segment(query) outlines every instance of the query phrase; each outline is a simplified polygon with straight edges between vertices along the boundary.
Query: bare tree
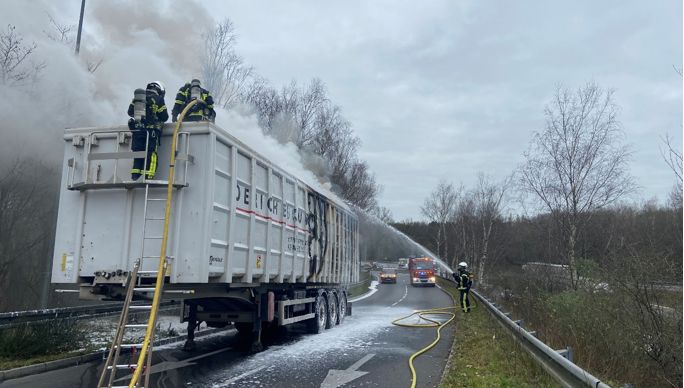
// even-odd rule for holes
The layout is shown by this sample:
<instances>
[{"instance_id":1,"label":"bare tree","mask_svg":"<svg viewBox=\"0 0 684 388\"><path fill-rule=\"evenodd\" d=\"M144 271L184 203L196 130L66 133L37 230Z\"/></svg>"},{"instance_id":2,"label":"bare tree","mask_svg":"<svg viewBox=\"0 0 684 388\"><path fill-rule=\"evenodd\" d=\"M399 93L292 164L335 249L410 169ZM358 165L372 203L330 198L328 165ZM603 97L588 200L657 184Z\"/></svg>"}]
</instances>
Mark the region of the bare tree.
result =
<instances>
[{"instance_id":1,"label":"bare tree","mask_svg":"<svg viewBox=\"0 0 684 388\"><path fill-rule=\"evenodd\" d=\"M447 234L447 223L452 219L459 195L451 183L447 184L443 179L425 200L421 210L422 214L431 222L438 224L438 233L436 237L437 255L448 261Z\"/></svg>"},{"instance_id":2,"label":"bare tree","mask_svg":"<svg viewBox=\"0 0 684 388\"><path fill-rule=\"evenodd\" d=\"M64 44L70 46L73 44L74 40L73 34L76 27L76 25L72 24L63 24L57 21L51 14L47 13L47 16L49 20L49 30L43 30L44 34L50 39L56 42Z\"/></svg>"},{"instance_id":3,"label":"bare tree","mask_svg":"<svg viewBox=\"0 0 684 388\"><path fill-rule=\"evenodd\" d=\"M453 232L454 232L454 240L458 241L451 263L454 268L457 262L462 260L477 264L478 260L478 246L480 241L477 237L479 230L476 213L477 206L474 193L466 191L461 187L458 191L464 193L459 196L451 222Z\"/></svg>"},{"instance_id":4,"label":"bare tree","mask_svg":"<svg viewBox=\"0 0 684 388\"><path fill-rule=\"evenodd\" d=\"M345 175L343 180L338 183L338 189L342 196L363 210L367 210L376 205L376 198L380 191L380 186L376 183L373 175L370 171L366 162L356 161L351 166Z\"/></svg>"},{"instance_id":5,"label":"bare tree","mask_svg":"<svg viewBox=\"0 0 684 388\"><path fill-rule=\"evenodd\" d=\"M242 99L244 95L249 94L250 81L253 76L253 68L245 64L243 58L236 53L234 47L237 39L232 22L228 19L225 19L205 34L205 45L202 60L202 75L204 84L210 90L217 104L225 108L230 107Z\"/></svg>"},{"instance_id":6,"label":"bare tree","mask_svg":"<svg viewBox=\"0 0 684 388\"><path fill-rule=\"evenodd\" d=\"M682 208L683 174L682 153L673 144L668 134L662 140L668 150L661 149L661 154L667 164L675 174L677 181L670 195L670 199L671 205L675 208Z\"/></svg>"},{"instance_id":7,"label":"bare tree","mask_svg":"<svg viewBox=\"0 0 684 388\"><path fill-rule=\"evenodd\" d=\"M379 206L377 206L373 207L370 213L386 224L389 224L394 222L392 213L390 209L386 207L377 205Z\"/></svg>"},{"instance_id":8,"label":"bare tree","mask_svg":"<svg viewBox=\"0 0 684 388\"><path fill-rule=\"evenodd\" d=\"M503 199L509 182L506 180L499 184L492 183L484 174L479 174L478 179L478 184L474 192L476 204L476 214L480 222L482 230L481 253L476 271L477 277L481 283L485 284L485 268L488 258L488 250L495 221L501 218L501 208Z\"/></svg>"},{"instance_id":9,"label":"bare tree","mask_svg":"<svg viewBox=\"0 0 684 388\"><path fill-rule=\"evenodd\" d=\"M535 195L561 226L567 245L567 261L570 267L571 284L577 289L578 281L576 255L576 246L578 234L594 211L608 206L633 189L632 181L626 170L629 153L626 147L619 144L621 132L617 118L617 108L613 102L612 91L606 91L591 83L573 92L561 87L557 88L552 104L546 107L546 129L535 135L529 151L525 153L525 162L519 171L521 189Z\"/></svg>"},{"instance_id":10,"label":"bare tree","mask_svg":"<svg viewBox=\"0 0 684 388\"><path fill-rule=\"evenodd\" d=\"M49 282L46 276L50 268L49 253L52 248L54 233L54 217L56 213L57 190L58 184L55 180L58 175L51 169L36 161L27 159L15 161L0 172L0 294L5 295L13 294L13 298L0 298L0 310L34 308L38 306L45 307L47 302L45 282Z\"/></svg>"},{"instance_id":11,"label":"bare tree","mask_svg":"<svg viewBox=\"0 0 684 388\"><path fill-rule=\"evenodd\" d=\"M316 118L318 113L326 106L328 101L326 88L322 81L318 78L314 78L307 87L295 92L296 101L293 105L294 109L294 115L299 129L298 146L302 147L312 141L315 135L316 129ZM339 108L335 107L338 111L339 116Z\"/></svg>"},{"instance_id":12,"label":"bare tree","mask_svg":"<svg viewBox=\"0 0 684 388\"><path fill-rule=\"evenodd\" d=\"M8 25L6 31L0 33L0 83L3 85L14 85L21 84L36 77L45 66L43 62L35 63L31 62L30 58L37 47L36 43L29 44L25 44L21 35L16 32L16 27L12 25Z\"/></svg>"}]
</instances>

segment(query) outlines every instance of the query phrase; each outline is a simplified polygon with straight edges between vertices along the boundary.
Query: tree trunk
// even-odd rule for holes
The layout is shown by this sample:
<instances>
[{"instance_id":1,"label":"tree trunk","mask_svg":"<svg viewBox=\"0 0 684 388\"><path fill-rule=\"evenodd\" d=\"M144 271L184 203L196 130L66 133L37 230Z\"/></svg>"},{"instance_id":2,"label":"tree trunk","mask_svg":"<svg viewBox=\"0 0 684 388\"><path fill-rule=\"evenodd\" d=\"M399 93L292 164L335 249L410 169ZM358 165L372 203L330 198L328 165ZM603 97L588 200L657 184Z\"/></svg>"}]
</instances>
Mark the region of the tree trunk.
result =
<instances>
[{"instance_id":1,"label":"tree trunk","mask_svg":"<svg viewBox=\"0 0 684 388\"><path fill-rule=\"evenodd\" d=\"M439 257L445 259L443 260L448 260L448 250L446 232L446 223L443 223L442 226L441 234L444 240L444 255L442 256Z\"/></svg>"},{"instance_id":2,"label":"tree trunk","mask_svg":"<svg viewBox=\"0 0 684 388\"><path fill-rule=\"evenodd\" d=\"M568 242L568 255L570 271L571 285L576 291L578 288L578 278L576 260L575 253L576 239L577 229L576 225L573 221L570 226L570 230Z\"/></svg>"},{"instance_id":3,"label":"tree trunk","mask_svg":"<svg viewBox=\"0 0 684 388\"><path fill-rule=\"evenodd\" d=\"M487 228L483 223L483 228L482 251L482 255L477 270L477 274L480 284L485 284L484 274L484 270L485 264L487 260L488 250L488 245L489 239L491 232L491 224Z\"/></svg>"}]
</instances>

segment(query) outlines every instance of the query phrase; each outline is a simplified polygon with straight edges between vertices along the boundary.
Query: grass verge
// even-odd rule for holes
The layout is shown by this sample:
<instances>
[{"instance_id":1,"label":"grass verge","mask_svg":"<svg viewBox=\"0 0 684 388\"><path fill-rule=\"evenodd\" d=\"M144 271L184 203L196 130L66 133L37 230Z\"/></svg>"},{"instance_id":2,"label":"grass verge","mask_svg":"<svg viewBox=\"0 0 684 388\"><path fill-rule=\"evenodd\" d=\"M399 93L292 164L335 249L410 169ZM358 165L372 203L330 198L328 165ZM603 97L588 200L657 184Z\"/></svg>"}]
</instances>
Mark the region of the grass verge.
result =
<instances>
[{"instance_id":1,"label":"grass verge","mask_svg":"<svg viewBox=\"0 0 684 388\"><path fill-rule=\"evenodd\" d=\"M371 278L370 272L361 271L360 276L361 282L350 286L347 291L348 300L349 299L365 294L367 292L371 282Z\"/></svg>"},{"instance_id":2,"label":"grass verge","mask_svg":"<svg viewBox=\"0 0 684 388\"><path fill-rule=\"evenodd\" d=\"M559 386L511 337L483 307L476 307L470 313L465 314L458 310L455 320L455 335L452 349L440 387L554 387ZM458 301L458 291L452 282L440 279L438 284Z\"/></svg>"},{"instance_id":3,"label":"grass verge","mask_svg":"<svg viewBox=\"0 0 684 388\"><path fill-rule=\"evenodd\" d=\"M79 355L86 352L87 343L85 329L80 322L72 320L60 320L51 322L7 328L0 330L0 370L4 370Z\"/></svg>"}]
</instances>

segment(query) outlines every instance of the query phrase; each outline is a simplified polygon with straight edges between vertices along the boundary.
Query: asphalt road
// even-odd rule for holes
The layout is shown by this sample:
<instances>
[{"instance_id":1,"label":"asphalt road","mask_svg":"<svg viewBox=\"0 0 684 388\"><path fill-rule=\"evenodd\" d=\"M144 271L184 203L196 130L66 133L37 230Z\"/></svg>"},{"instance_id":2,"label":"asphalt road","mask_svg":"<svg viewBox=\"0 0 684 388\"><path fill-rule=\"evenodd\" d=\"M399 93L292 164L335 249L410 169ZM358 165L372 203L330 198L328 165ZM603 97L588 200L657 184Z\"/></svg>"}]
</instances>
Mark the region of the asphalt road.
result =
<instances>
[{"instance_id":1,"label":"asphalt road","mask_svg":"<svg viewBox=\"0 0 684 388\"><path fill-rule=\"evenodd\" d=\"M407 273L400 273L397 284L380 284L374 294L353 304L353 315L346 318L344 323L317 335L306 334L304 328L297 325L284 328L265 341L266 351L254 354L248 353L233 331L197 340L198 348L190 353L182 351L179 344L156 348L151 386L158 387L351 387L410 387L411 381L408 360L409 356L430 343L435 337L436 328L403 328L392 325L391 321L419 309L450 306L451 298L438 288L414 288L409 285ZM23 387L49 388L68 387L95 387L103 361L78 366L7 381L0 384L2 388ZM417 359L414 363L418 373L418 387L436 387L439 383L453 338L453 330L446 328L442 332L443 338L437 346ZM122 380L117 384L124 385L127 381Z\"/></svg>"}]
</instances>

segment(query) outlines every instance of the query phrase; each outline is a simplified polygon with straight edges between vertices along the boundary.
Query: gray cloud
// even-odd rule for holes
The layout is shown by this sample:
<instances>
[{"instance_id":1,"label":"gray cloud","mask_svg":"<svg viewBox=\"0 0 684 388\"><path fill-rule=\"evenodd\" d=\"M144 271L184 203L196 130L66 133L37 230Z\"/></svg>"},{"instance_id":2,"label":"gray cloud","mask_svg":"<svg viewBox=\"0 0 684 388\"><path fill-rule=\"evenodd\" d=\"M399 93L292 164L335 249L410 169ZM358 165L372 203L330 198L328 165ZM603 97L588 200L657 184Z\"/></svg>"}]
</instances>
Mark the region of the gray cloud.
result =
<instances>
[{"instance_id":1,"label":"gray cloud","mask_svg":"<svg viewBox=\"0 0 684 388\"><path fill-rule=\"evenodd\" d=\"M361 156L368 160L384 190L380 202L390 207L397 218L419 218L419 205L440 179L472 185L479 170L503 179L521 160L534 131L544 128L543 110L558 83L574 88L590 80L615 90L616 102L622 107L620 118L626 134L625 139L634 149L632 172L642 187L641 196L665 199L675 179L659 155L660 136L669 133L681 144L682 80L671 67L682 65L682 2L596 1L574 2L499 2L495 4L471 1L379 2L310 3L306 2L232 3L229 7L213 2L216 12L232 18L240 36L238 51L261 73L276 83L319 76L326 82L333 100L340 104L362 140Z\"/></svg>"}]
</instances>

